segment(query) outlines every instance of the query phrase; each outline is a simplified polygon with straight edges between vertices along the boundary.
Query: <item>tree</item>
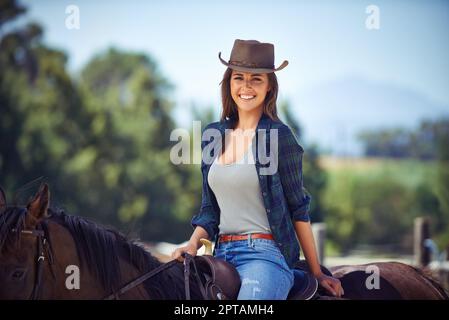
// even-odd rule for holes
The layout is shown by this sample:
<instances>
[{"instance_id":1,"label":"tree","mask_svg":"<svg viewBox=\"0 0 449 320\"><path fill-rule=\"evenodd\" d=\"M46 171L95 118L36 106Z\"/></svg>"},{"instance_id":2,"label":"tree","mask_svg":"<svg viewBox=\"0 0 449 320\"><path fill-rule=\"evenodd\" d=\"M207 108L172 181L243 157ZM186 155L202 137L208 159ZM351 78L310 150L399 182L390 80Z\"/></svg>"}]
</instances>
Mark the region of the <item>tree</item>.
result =
<instances>
[{"instance_id":1,"label":"tree","mask_svg":"<svg viewBox=\"0 0 449 320\"><path fill-rule=\"evenodd\" d=\"M90 188L89 206L93 208L102 203L101 215L106 216L116 211L114 224L128 224L130 228L139 224L142 236L149 240L179 241L185 239L190 231L189 221L192 213L198 203L190 185L192 171L184 166L176 166L170 162L170 149L174 143L169 140L171 131L176 128L171 116L172 104L167 97L171 87L168 82L159 74L155 61L143 54L121 52L115 49L110 49L94 58L83 68L79 81L85 103L92 120L85 132L88 142L69 167L73 173L82 172L84 176L80 181L80 188Z\"/></svg>"},{"instance_id":2,"label":"tree","mask_svg":"<svg viewBox=\"0 0 449 320\"><path fill-rule=\"evenodd\" d=\"M436 141L438 153L437 152L438 166L438 172L436 182L436 193L439 201L440 209L440 218L436 229L437 233L437 241L442 249L445 249L449 247L449 119L439 122L436 127Z\"/></svg>"},{"instance_id":3,"label":"tree","mask_svg":"<svg viewBox=\"0 0 449 320\"><path fill-rule=\"evenodd\" d=\"M0 105L1 110L0 125L1 134L0 153L0 175L2 179L1 183L7 186L7 190L14 190L37 177L42 176L51 181L65 181L62 169L66 158L70 155L72 148L76 148L80 134L80 126L67 115L72 114L76 115L79 98L76 88L65 69L66 57L64 53L47 47L41 43L43 31L39 25L31 23L23 27L19 27L2 34L0 41ZM0 27L25 12L24 8L17 5L15 1L1 1ZM63 189L60 184L56 183L52 189L54 194L59 195Z\"/></svg>"},{"instance_id":4,"label":"tree","mask_svg":"<svg viewBox=\"0 0 449 320\"><path fill-rule=\"evenodd\" d=\"M185 239L191 231L187 222L198 205L196 190L192 186L192 174L190 169L171 164L169 154L170 148L173 144L168 138L176 125L171 116L172 104L168 97L171 88L167 80L158 73L156 62L144 54L122 52L111 49L93 58L82 71L78 79L73 80L66 70L66 54L43 45L41 38L43 31L36 23L1 34L0 43L0 133L0 182L9 191L14 190L37 177L43 177L50 185L52 192L52 204L62 207L69 213L89 216L104 224L111 224L123 230L125 226L132 231L138 225L137 234L148 240L180 241ZM0 27L25 11L13 1L1 1L0 6Z\"/></svg>"}]
</instances>

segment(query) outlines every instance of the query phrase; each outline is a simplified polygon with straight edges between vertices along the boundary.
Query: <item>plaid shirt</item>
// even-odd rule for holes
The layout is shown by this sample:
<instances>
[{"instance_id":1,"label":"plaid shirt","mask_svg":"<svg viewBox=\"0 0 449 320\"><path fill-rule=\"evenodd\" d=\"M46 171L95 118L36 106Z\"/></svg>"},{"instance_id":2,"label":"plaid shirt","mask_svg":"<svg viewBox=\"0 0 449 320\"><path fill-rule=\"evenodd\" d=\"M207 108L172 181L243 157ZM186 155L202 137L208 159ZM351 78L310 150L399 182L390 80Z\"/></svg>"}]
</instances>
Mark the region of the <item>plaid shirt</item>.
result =
<instances>
[{"instance_id":1,"label":"plaid shirt","mask_svg":"<svg viewBox=\"0 0 449 320\"><path fill-rule=\"evenodd\" d=\"M290 128L280 121L275 121L263 114L259 121L256 132L265 132L269 134L270 129L277 129L278 137L277 169L274 174L262 174L261 169L267 166L260 162L257 151L259 147L258 138L256 133L256 144L253 144L253 153L255 157L255 164L259 179L260 186L267 215L273 237L284 256L289 266L293 267L300 255L300 247L297 239L293 221L310 221L309 212L311 197L303 187L302 163L303 149L298 143ZM212 240L216 242L219 231L220 211L216 198L207 181L208 173L211 165L210 161L204 162L205 148L209 143L218 143L221 139L213 139L208 141L202 141L201 145L203 153L201 168L203 178L201 207L198 214L193 217L191 222L193 227L201 226L205 229ZM231 120L210 123L203 131L210 129L217 129L223 140L226 129L231 129ZM220 153L222 144L217 144L215 154L209 152L209 156L213 159ZM270 143L269 136L265 135L266 151L270 151Z\"/></svg>"}]
</instances>

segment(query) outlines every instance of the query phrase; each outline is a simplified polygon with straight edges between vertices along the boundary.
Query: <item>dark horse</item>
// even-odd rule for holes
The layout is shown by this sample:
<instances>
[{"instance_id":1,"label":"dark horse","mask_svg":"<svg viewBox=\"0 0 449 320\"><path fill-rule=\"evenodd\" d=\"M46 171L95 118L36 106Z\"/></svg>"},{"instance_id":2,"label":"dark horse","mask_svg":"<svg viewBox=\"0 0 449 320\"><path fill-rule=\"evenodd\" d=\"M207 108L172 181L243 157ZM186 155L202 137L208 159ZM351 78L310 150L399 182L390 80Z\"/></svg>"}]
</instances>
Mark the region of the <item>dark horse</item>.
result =
<instances>
[{"instance_id":1,"label":"dark horse","mask_svg":"<svg viewBox=\"0 0 449 320\"><path fill-rule=\"evenodd\" d=\"M0 189L0 299L103 299L115 293L127 283L150 271L161 267L162 263L137 244L128 240L115 230L106 228L84 218L65 214L62 210L49 209L49 193L47 184L43 186L26 207L7 206L4 192ZM380 288L374 295L362 288L366 277L364 266L345 266L333 269L334 274L341 279L345 292L344 298L357 299L448 299L447 295L440 285L415 268L399 263L377 264L381 275L385 273L380 282ZM184 274L184 265L177 262L119 296L120 299L185 299ZM191 299L202 299L200 288L191 275L190 288ZM318 298L327 298L322 291ZM75 278L79 275L79 286Z\"/></svg>"}]
</instances>

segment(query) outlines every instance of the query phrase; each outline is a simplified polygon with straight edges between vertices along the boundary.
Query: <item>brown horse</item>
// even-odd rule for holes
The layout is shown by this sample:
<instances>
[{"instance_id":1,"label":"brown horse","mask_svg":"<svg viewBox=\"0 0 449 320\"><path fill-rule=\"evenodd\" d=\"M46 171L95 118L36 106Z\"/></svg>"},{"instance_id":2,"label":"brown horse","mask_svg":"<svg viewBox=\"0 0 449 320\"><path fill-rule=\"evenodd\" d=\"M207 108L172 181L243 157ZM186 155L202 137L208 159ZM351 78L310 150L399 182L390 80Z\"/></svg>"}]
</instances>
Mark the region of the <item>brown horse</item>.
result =
<instances>
[{"instance_id":1,"label":"brown horse","mask_svg":"<svg viewBox=\"0 0 449 320\"><path fill-rule=\"evenodd\" d=\"M4 192L0 189L0 299L103 299L117 292L129 282L150 271L163 270L119 296L123 299L185 299L184 270L182 263L173 262L169 268L161 269L164 265L139 245L128 240L115 230L101 226L82 217L68 215L61 211L49 208L49 195L48 186L44 185L26 207L7 206ZM380 277L378 290L366 290L367 266L343 266L332 269L333 274L341 279L345 292L344 298L355 299L448 299L447 294L436 282L410 266L397 263L378 263ZM190 298L195 299L202 299L200 288L192 274L190 281ZM322 292L315 298L326 298L326 294Z\"/></svg>"},{"instance_id":2,"label":"brown horse","mask_svg":"<svg viewBox=\"0 0 449 320\"><path fill-rule=\"evenodd\" d=\"M49 209L49 193L48 186L44 185L26 207L8 207L4 192L0 189L0 299L102 299L117 291L131 280L161 265L159 261L138 245L128 240L115 230L106 228L79 216L66 215L62 210ZM184 284L183 265L178 263L159 273L144 283L139 285L119 297L122 299L184 299ZM194 280L190 282L191 299L200 299L200 294Z\"/></svg>"}]
</instances>

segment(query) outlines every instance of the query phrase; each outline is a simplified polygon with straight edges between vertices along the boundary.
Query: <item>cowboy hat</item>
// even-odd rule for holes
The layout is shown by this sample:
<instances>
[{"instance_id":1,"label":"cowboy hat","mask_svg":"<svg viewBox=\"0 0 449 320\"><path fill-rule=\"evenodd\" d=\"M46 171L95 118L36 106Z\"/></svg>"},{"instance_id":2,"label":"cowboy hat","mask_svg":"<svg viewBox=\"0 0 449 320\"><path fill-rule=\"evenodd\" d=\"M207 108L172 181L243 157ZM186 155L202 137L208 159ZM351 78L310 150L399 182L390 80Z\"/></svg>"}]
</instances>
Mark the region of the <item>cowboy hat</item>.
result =
<instances>
[{"instance_id":1,"label":"cowboy hat","mask_svg":"<svg viewBox=\"0 0 449 320\"><path fill-rule=\"evenodd\" d=\"M236 39L231 52L230 60L227 62L221 58L221 52L219 52L218 57L223 64L230 68L238 71L254 73L269 73L281 70L288 65L288 61L284 60L282 64L277 68L274 67L274 45L270 43L262 43L256 40L244 40Z\"/></svg>"}]
</instances>

